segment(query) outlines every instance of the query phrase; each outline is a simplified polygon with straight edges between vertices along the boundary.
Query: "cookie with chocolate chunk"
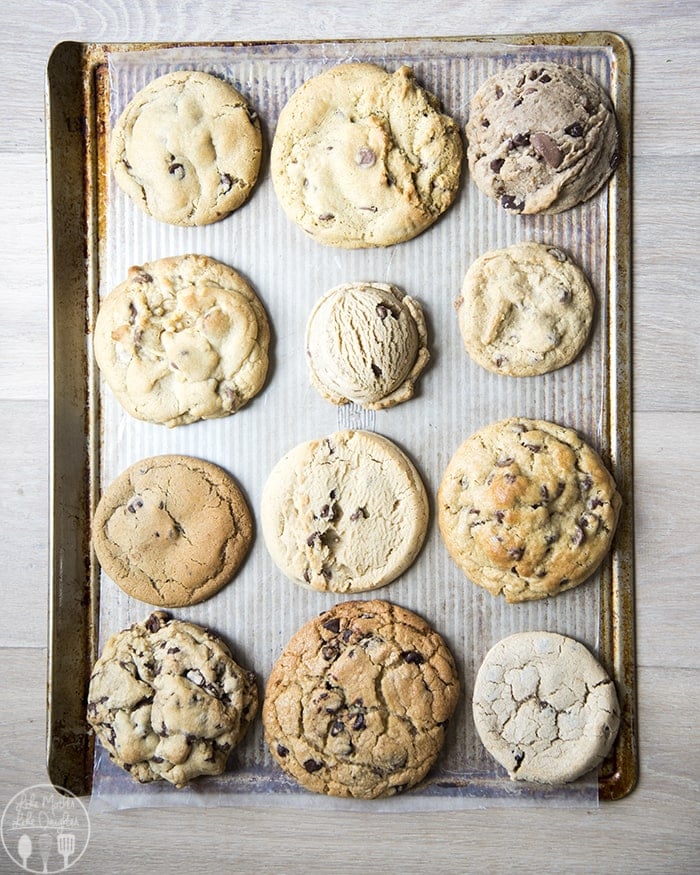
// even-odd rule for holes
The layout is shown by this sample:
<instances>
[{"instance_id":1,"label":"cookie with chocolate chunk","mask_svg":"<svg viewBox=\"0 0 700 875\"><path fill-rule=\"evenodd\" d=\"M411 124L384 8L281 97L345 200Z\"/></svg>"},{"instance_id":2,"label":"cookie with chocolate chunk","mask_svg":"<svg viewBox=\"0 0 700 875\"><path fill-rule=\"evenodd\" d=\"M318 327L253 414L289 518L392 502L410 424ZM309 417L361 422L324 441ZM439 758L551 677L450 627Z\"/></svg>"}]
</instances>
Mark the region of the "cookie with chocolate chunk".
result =
<instances>
[{"instance_id":1,"label":"cookie with chocolate chunk","mask_svg":"<svg viewBox=\"0 0 700 875\"><path fill-rule=\"evenodd\" d=\"M261 160L262 142L259 120L244 97L229 83L213 75L199 71L184 70L166 74L149 83L132 98L115 123L110 140L110 161L117 183L144 212L163 222L185 226L206 225L224 218L247 200L257 179Z\"/></svg>"},{"instance_id":2,"label":"cookie with chocolate chunk","mask_svg":"<svg viewBox=\"0 0 700 875\"><path fill-rule=\"evenodd\" d=\"M180 607L201 602L215 594L234 577L249 549L252 539L252 518L243 494L231 476L221 468L207 461L188 456L167 454L144 459L129 467L106 487L97 506L92 527L93 546L103 571L129 595L149 604L167 607Z\"/></svg>"},{"instance_id":3,"label":"cookie with chocolate chunk","mask_svg":"<svg viewBox=\"0 0 700 875\"><path fill-rule=\"evenodd\" d=\"M275 191L287 216L320 243L346 248L386 246L408 240L425 230L453 203L460 181L463 152L460 130L454 120L441 111L437 98L418 85L410 68L404 65L392 73L372 63L344 63L330 68L306 81L290 98L280 115L271 150L271 171Z\"/></svg>"},{"instance_id":4,"label":"cookie with chocolate chunk","mask_svg":"<svg viewBox=\"0 0 700 875\"><path fill-rule=\"evenodd\" d=\"M415 786L426 776L441 752L448 722L459 698L460 685L453 657L441 636L416 614L384 600L343 602L315 617L294 634L270 673L263 704L263 725L268 748L281 768L308 790L333 796L371 798L390 796Z\"/></svg>"},{"instance_id":5,"label":"cookie with chocolate chunk","mask_svg":"<svg viewBox=\"0 0 700 875\"><path fill-rule=\"evenodd\" d=\"M488 425L471 436L458 448L446 469L438 493L438 524L449 554L470 580L496 595L503 594L509 603L550 597L583 583L593 574L609 551L618 520L621 499L613 479L598 454L574 430L548 421L513 418Z\"/></svg>"},{"instance_id":6,"label":"cookie with chocolate chunk","mask_svg":"<svg viewBox=\"0 0 700 875\"><path fill-rule=\"evenodd\" d=\"M211 631L189 622L170 618L165 612L156 611L146 619L110 637L92 671L88 693L87 720L111 759L141 783L165 780L180 788L201 775L223 774L230 752L240 743L257 711L258 693L254 675L236 662L222 639Z\"/></svg>"},{"instance_id":7,"label":"cookie with chocolate chunk","mask_svg":"<svg viewBox=\"0 0 700 875\"><path fill-rule=\"evenodd\" d=\"M502 208L515 213L559 213L587 200L600 190L618 165L618 135L615 114L610 97L596 80L579 68L551 62L533 61L499 71L485 81L471 99L466 133L468 142L468 161L472 179L483 193L498 200Z\"/></svg>"}]
</instances>

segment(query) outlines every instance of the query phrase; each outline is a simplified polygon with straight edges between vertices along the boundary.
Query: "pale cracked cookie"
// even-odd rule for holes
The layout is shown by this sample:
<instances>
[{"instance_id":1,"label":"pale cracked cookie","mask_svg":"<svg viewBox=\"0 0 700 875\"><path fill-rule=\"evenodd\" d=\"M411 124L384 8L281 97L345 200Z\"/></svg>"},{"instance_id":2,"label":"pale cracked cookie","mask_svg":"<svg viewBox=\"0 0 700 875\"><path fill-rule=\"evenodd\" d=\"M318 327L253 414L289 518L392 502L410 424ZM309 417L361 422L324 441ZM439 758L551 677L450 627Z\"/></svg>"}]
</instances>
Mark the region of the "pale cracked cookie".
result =
<instances>
[{"instance_id":1,"label":"pale cracked cookie","mask_svg":"<svg viewBox=\"0 0 700 875\"><path fill-rule=\"evenodd\" d=\"M576 586L592 575L609 551L617 523L621 500L614 481L598 454L572 429L548 421L511 418L488 425L469 437L457 450L446 468L438 493L438 523L449 554L472 582L487 589L493 595L503 594L509 603L550 597Z\"/></svg>"},{"instance_id":2,"label":"pale cracked cookie","mask_svg":"<svg viewBox=\"0 0 700 875\"><path fill-rule=\"evenodd\" d=\"M408 240L425 230L452 204L460 183L463 150L459 126L440 110L438 99L417 84L410 68L403 66L391 73L372 63L344 63L330 68L306 81L291 97L281 112L272 145L271 168L274 189L287 216L320 243L346 248L386 246Z\"/></svg>"},{"instance_id":3,"label":"pale cracked cookie","mask_svg":"<svg viewBox=\"0 0 700 875\"><path fill-rule=\"evenodd\" d=\"M518 633L501 640L488 652L477 674L473 694L473 715L476 728L485 748L508 772L512 779L550 784L559 784L574 781L600 765L612 748L620 724L620 708L614 683L586 647L573 639L554 633L537 631Z\"/></svg>"},{"instance_id":4,"label":"pale cracked cookie","mask_svg":"<svg viewBox=\"0 0 700 875\"><path fill-rule=\"evenodd\" d=\"M393 795L417 785L426 775L440 754L449 720L459 699L460 685L453 657L441 636L416 614L386 601L345 601L307 623L292 637L270 673L263 704L264 737L276 762L306 789L328 795L369 799Z\"/></svg>"},{"instance_id":5,"label":"pale cracked cookie","mask_svg":"<svg viewBox=\"0 0 700 875\"><path fill-rule=\"evenodd\" d=\"M425 538L429 512L427 495L421 479L413 464L397 446L386 438L371 432L346 430L296 445L275 465L264 486L261 502L261 526L265 542L272 558L283 573L298 584L318 590L340 593L353 593L375 589L391 582L406 570L416 558Z\"/></svg>"},{"instance_id":6,"label":"pale cracked cookie","mask_svg":"<svg viewBox=\"0 0 700 875\"><path fill-rule=\"evenodd\" d=\"M618 135L614 110L609 96L596 80L579 68L549 62L533 61L499 71L484 82L471 100L466 131L468 161L472 179L483 193L498 200L503 208L514 213L559 213L589 199L604 185L618 164Z\"/></svg>"},{"instance_id":7,"label":"pale cracked cookie","mask_svg":"<svg viewBox=\"0 0 700 875\"><path fill-rule=\"evenodd\" d=\"M247 200L258 177L262 150L260 125L256 115L242 95L229 83L213 75L198 71L185 70L166 74L151 82L133 97L115 123L110 140L110 162L118 185L144 212L163 222L184 226L206 225L224 218Z\"/></svg>"},{"instance_id":8,"label":"pale cracked cookie","mask_svg":"<svg viewBox=\"0 0 700 875\"><path fill-rule=\"evenodd\" d=\"M518 377L544 374L567 365L575 359L585 344L589 334L595 305L594 295L583 271L560 249L538 242L527 242L488 252L472 263L465 276L461 294L455 303L460 330L466 350L474 361L492 372Z\"/></svg>"},{"instance_id":9,"label":"pale cracked cookie","mask_svg":"<svg viewBox=\"0 0 700 875\"><path fill-rule=\"evenodd\" d=\"M180 788L198 776L223 774L230 753L242 739L258 708L258 693L254 675L237 664L223 640L209 630L189 622L170 618L165 612L157 611L141 622L110 637L92 671L88 692L87 719L112 761L130 773L135 780L143 783L164 779Z\"/></svg>"},{"instance_id":10,"label":"pale cracked cookie","mask_svg":"<svg viewBox=\"0 0 700 875\"><path fill-rule=\"evenodd\" d=\"M339 405L353 401L367 409L388 408L413 397L415 381L428 363L429 358L425 320L420 303L392 285L375 282L343 284L332 289L319 300L309 318L306 330L306 356L313 385L325 399Z\"/></svg>"},{"instance_id":11,"label":"pale cracked cookie","mask_svg":"<svg viewBox=\"0 0 700 875\"><path fill-rule=\"evenodd\" d=\"M135 418L170 427L234 414L262 389L267 374L270 328L265 310L251 286L232 268L210 257L192 254L165 258L129 269L128 278L113 289L100 304L94 331L94 352L101 373L121 405Z\"/></svg>"},{"instance_id":12,"label":"pale cracked cookie","mask_svg":"<svg viewBox=\"0 0 700 875\"><path fill-rule=\"evenodd\" d=\"M104 572L129 595L149 604L166 607L179 607L196 604L212 596L233 578L249 549L252 539L252 518L244 496L230 475L221 468L207 461L183 455L161 455L141 460L128 468L107 486L101 497L93 519L92 535L95 552Z\"/></svg>"}]
</instances>

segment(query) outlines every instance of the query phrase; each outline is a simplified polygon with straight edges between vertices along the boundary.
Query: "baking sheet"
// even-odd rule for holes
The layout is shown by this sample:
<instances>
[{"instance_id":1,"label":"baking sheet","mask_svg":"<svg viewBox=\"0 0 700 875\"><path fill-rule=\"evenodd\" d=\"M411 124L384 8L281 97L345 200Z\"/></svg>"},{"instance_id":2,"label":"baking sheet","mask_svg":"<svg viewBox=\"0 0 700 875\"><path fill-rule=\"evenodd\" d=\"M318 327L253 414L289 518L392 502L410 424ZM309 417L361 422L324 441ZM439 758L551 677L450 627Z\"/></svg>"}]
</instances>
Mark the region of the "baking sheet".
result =
<instances>
[{"instance_id":1,"label":"baking sheet","mask_svg":"<svg viewBox=\"0 0 700 875\"><path fill-rule=\"evenodd\" d=\"M621 429L618 415L628 405L627 236L620 240L627 194L624 156L611 185L588 203L558 216L512 216L478 192L466 173L456 204L431 228L412 241L384 249L346 251L319 245L290 223L275 200L267 158L278 114L291 93L307 78L342 60L371 60L393 70L408 62L420 83L439 96L445 110L465 126L469 98L485 78L506 64L546 59L575 64L595 76L616 97L625 154L629 113L620 103L620 42L606 35L561 35L542 40L435 39L219 46L107 47L95 74L94 188L91 192L94 268L84 301L87 336L89 495L93 506L100 488L137 459L167 451L205 457L230 471L240 483L257 519L263 483L276 461L295 444L345 427L375 430L400 445L418 467L432 501L429 537L415 564L394 583L359 598L386 598L420 613L445 637L457 660L464 690L441 759L424 786L402 796L370 803L373 810L416 810L510 804L595 805L599 797L622 795L630 788L629 754L633 747L633 705L629 653L633 619L618 610L622 586L627 615L632 609L629 421ZM589 582L551 600L510 606L467 581L448 556L437 529L434 499L444 469L457 446L478 427L508 416L550 419L578 429L605 457L627 501L613 554ZM129 266L188 251L209 255L230 264L251 282L269 313L273 334L271 370L264 391L233 417L170 429L130 419L105 388L90 359L89 332L100 299L125 277ZM158 75L177 69L201 69L223 76L246 96L261 118L266 152L258 184L249 202L224 221L202 228L175 228L147 217L117 188L104 160L109 128L133 94ZM566 788L534 788L511 781L483 750L471 722L470 699L474 675L488 648L505 635L527 629L549 629L586 642L616 677L626 717L616 749L603 771ZM526 239L563 247L586 270L596 292L598 305L590 342L574 365L542 377L515 379L489 374L464 353L453 304L469 264L483 252ZM304 355L304 329L315 300L334 285L359 280L391 282L422 302L427 318L432 359L413 400L386 411L366 412L352 404L337 408L322 399L310 385ZM250 555L236 579L207 603L170 613L213 628L227 639L237 660L257 673L261 694L271 666L296 628L343 597L308 591L285 579L271 562L258 528ZM138 786L97 747L94 768L93 807L164 804L262 804L362 808L369 803L312 796L282 774L267 752L259 718L221 777L198 782L181 792L162 784ZM99 572L90 556L96 624L92 629L91 656L110 634L146 617L150 607L130 598Z\"/></svg>"}]
</instances>

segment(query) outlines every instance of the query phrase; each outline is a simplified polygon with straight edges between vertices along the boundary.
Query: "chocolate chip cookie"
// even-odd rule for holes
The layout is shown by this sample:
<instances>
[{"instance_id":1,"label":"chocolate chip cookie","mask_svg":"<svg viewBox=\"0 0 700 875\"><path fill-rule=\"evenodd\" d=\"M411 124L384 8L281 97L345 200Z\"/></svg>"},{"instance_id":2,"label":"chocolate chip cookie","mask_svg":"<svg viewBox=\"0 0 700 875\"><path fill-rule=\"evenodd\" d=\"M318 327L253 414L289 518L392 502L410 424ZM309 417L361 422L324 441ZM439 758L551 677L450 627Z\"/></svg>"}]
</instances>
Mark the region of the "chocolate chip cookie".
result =
<instances>
[{"instance_id":1,"label":"chocolate chip cookie","mask_svg":"<svg viewBox=\"0 0 700 875\"><path fill-rule=\"evenodd\" d=\"M574 360L585 344L589 334L595 305L594 295L585 274L561 249L540 243L526 242L486 253L471 265L465 277L461 294L456 303L460 330L466 350L475 362L493 372L517 377L540 375L565 366Z\"/></svg>"},{"instance_id":2,"label":"chocolate chip cookie","mask_svg":"<svg viewBox=\"0 0 700 875\"><path fill-rule=\"evenodd\" d=\"M310 791L336 796L370 798L393 795L420 783L440 755L448 722L459 698L460 685L453 657L441 636L416 614L383 600L343 602L305 624L291 639L269 675L263 706L263 722L266 741L278 765Z\"/></svg>"},{"instance_id":3,"label":"chocolate chip cookie","mask_svg":"<svg viewBox=\"0 0 700 875\"><path fill-rule=\"evenodd\" d=\"M478 733L486 749L508 772L512 779L550 784L559 784L573 781L597 767L611 750L619 728L620 708L614 684L602 667L583 644L554 632L520 632L499 641L487 654L477 674L473 695L473 716Z\"/></svg>"},{"instance_id":4,"label":"chocolate chip cookie","mask_svg":"<svg viewBox=\"0 0 700 875\"><path fill-rule=\"evenodd\" d=\"M101 303L94 328L94 353L101 373L121 405L132 417L170 427L229 415L238 411L262 389L267 375L270 326L263 305L249 284L232 268L212 258L194 254L160 259L129 270L128 278L113 289Z\"/></svg>"},{"instance_id":5,"label":"chocolate chip cookie","mask_svg":"<svg viewBox=\"0 0 700 875\"><path fill-rule=\"evenodd\" d=\"M483 193L498 200L503 209L516 213L559 213L589 199L603 186L618 165L618 138L615 114L610 98L598 82L582 70L566 65L549 62L533 61L499 71L484 82L471 99L467 127L468 161L472 179Z\"/></svg>"},{"instance_id":6,"label":"chocolate chip cookie","mask_svg":"<svg viewBox=\"0 0 700 875\"><path fill-rule=\"evenodd\" d=\"M426 326L422 308L418 301L388 283L345 283L330 290L316 304L307 323L306 336L306 356L313 384L323 397L338 405L353 402L367 409L384 409L410 399L413 395L415 382L429 361Z\"/></svg>"},{"instance_id":7,"label":"chocolate chip cookie","mask_svg":"<svg viewBox=\"0 0 700 875\"><path fill-rule=\"evenodd\" d=\"M598 454L572 429L547 421L512 418L491 424L476 432L458 448L445 471L438 493L438 523L449 554L472 582L485 588L493 595L504 594L508 603L544 598L575 587L591 576L609 551L617 523L621 500L614 481Z\"/></svg>"},{"instance_id":8,"label":"chocolate chip cookie","mask_svg":"<svg viewBox=\"0 0 700 875\"><path fill-rule=\"evenodd\" d=\"M340 593L354 593L375 589L391 582L406 570L416 558L425 538L429 513L427 495L421 479L413 464L397 446L386 438L371 432L346 430L297 445L274 466L264 487L261 502L261 523L264 540L272 558L283 573L298 584L318 590Z\"/></svg>"},{"instance_id":9,"label":"chocolate chip cookie","mask_svg":"<svg viewBox=\"0 0 700 875\"><path fill-rule=\"evenodd\" d=\"M242 493L230 475L213 463L183 455L161 455L142 460L126 469L104 490L95 513L92 531L94 549L103 571L130 596L152 605L178 607L196 604L212 596L233 578L249 549L252 539L252 517Z\"/></svg>"},{"instance_id":10,"label":"chocolate chip cookie","mask_svg":"<svg viewBox=\"0 0 700 875\"><path fill-rule=\"evenodd\" d=\"M111 134L110 161L117 183L142 210L162 222L183 226L206 225L224 218L247 200L257 179L261 160L262 142L259 120L246 100L232 85L217 77L200 71L185 70L167 74L154 80L134 96L117 120Z\"/></svg>"},{"instance_id":11,"label":"chocolate chip cookie","mask_svg":"<svg viewBox=\"0 0 700 875\"><path fill-rule=\"evenodd\" d=\"M88 694L87 719L112 760L130 773L135 780L144 783L163 779L180 788L198 776L223 774L230 753L241 740L258 709L258 693L254 675L237 665L225 643L211 631L186 621L173 619L158 610L142 622L111 636L92 670Z\"/></svg>"},{"instance_id":12,"label":"chocolate chip cookie","mask_svg":"<svg viewBox=\"0 0 700 875\"><path fill-rule=\"evenodd\" d=\"M418 85L410 68L403 66L392 73L372 63L344 63L330 68L306 81L291 97L281 112L272 146L271 169L275 191L287 216L320 243L345 248L386 246L408 240L425 230L453 203L460 183L463 148L458 125L440 110L437 98Z\"/></svg>"}]
</instances>

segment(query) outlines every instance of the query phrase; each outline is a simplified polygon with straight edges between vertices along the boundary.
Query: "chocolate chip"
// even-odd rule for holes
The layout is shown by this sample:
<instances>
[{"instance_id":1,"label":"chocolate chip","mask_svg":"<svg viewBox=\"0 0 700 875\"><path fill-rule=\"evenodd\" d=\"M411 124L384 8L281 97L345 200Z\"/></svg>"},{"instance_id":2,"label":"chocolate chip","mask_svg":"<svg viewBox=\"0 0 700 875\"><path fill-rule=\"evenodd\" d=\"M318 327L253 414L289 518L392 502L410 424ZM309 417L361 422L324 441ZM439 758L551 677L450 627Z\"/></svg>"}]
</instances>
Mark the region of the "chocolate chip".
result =
<instances>
[{"instance_id":1,"label":"chocolate chip","mask_svg":"<svg viewBox=\"0 0 700 875\"><path fill-rule=\"evenodd\" d=\"M583 137L584 133L583 126L579 122L575 122L565 128L564 131L569 136L578 138Z\"/></svg>"},{"instance_id":2,"label":"chocolate chip","mask_svg":"<svg viewBox=\"0 0 700 875\"><path fill-rule=\"evenodd\" d=\"M515 100L513 104L513 108L517 108L519 106L523 103L523 99L521 98L519 98Z\"/></svg>"},{"instance_id":3,"label":"chocolate chip","mask_svg":"<svg viewBox=\"0 0 700 875\"><path fill-rule=\"evenodd\" d=\"M548 134L541 132L536 132L531 135L530 140L531 144L537 153L552 167L557 168L563 162L563 155L554 139Z\"/></svg>"},{"instance_id":4,"label":"chocolate chip","mask_svg":"<svg viewBox=\"0 0 700 875\"><path fill-rule=\"evenodd\" d=\"M282 744L278 744L277 747L277 752L279 756L283 758L287 756L289 754L289 750L284 746Z\"/></svg>"},{"instance_id":5,"label":"chocolate chip","mask_svg":"<svg viewBox=\"0 0 700 875\"><path fill-rule=\"evenodd\" d=\"M145 271L140 271L131 278L134 282L141 283L149 283L153 281L153 277ZM134 306L130 303L130 309ZM134 310L135 313L135 307Z\"/></svg>"},{"instance_id":6,"label":"chocolate chip","mask_svg":"<svg viewBox=\"0 0 700 875\"><path fill-rule=\"evenodd\" d=\"M318 216L319 220L323 222L327 222L332 220L335 218L334 214L330 213L324 213Z\"/></svg>"},{"instance_id":7,"label":"chocolate chip","mask_svg":"<svg viewBox=\"0 0 700 875\"><path fill-rule=\"evenodd\" d=\"M498 523L502 523L504 519L504 511L500 510L496 510L494 515Z\"/></svg>"},{"instance_id":8,"label":"chocolate chip","mask_svg":"<svg viewBox=\"0 0 700 875\"><path fill-rule=\"evenodd\" d=\"M225 192L229 192L233 185L233 178L227 173L220 174L221 185Z\"/></svg>"},{"instance_id":9,"label":"chocolate chip","mask_svg":"<svg viewBox=\"0 0 700 875\"><path fill-rule=\"evenodd\" d=\"M482 127L487 128L490 126L490 122L488 119L484 118L481 122Z\"/></svg>"},{"instance_id":10,"label":"chocolate chip","mask_svg":"<svg viewBox=\"0 0 700 875\"><path fill-rule=\"evenodd\" d=\"M159 631L162 625L160 617L156 613L152 613L147 619L144 624L146 629L151 633L155 633Z\"/></svg>"},{"instance_id":11,"label":"chocolate chip","mask_svg":"<svg viewBox=\"0 0 700 875\"><path fill-rule=\"evenodd\" d=\"M528 443L523 444L523 446L527 449L534 453L538 453L541 449L541 445L539 445Z\"/></svg>"},{"instance_id":12,"label":"chocolate chip","mask_svg":"<svg viewBox=\"0 0 700 875\"><path fill-rule=\"evenodd\" d=\"M501 205L504 209L516 212L522 212L525 205L524 201L518 201L516 197L511 195L503 195L501 198Z\"/></svg>"},{"instance_id":13,"label":"chocolate chip","mask_svg":"<svg viewBox=\"0 0 700 875\"><path fill-rule=\"evenodd\" d=\"M368 514L364 507L358 507L350 516L350 520L354 522L360 520L358 519L367 518Z\"/></svg>"},{"instance_id":14,"label":"chocolate chip","mask_svg":"<svg viewBox=\"0 0 700 875\"><path fill-rule=\"evenodd\" d=\"M500 171L504 163L504 159L495 159L490 162L490 169L496 174L500 173Z\"/></svg>"},{"instance_id":15,"label":"chocolate chip","mask_svg":"<svg viewBox=\"0 0 700 875\"><path fill-rule=\"evenodd\" d=\"M551 77L547 74L546 73L541 76L539 81L543 83L547 83L551 81Z\"/></svg>"},{"instance_id":16,"label":"chocolate chip","mask_svg":"<svg viewBox=\"0 0 700 875\"><path fill-rule=\"evenodd\" d=\"M544 483L541 487L540 492L541 496L544 501L547 501L549 498L549 492L548 488Z\"/></svg>"},{"instance_id":17,"label":"chocolate chip","mask_svg":"<svg viewBox=\"0 0 700 875\"><path fill-rule=\"evenodd\" d=\"M337 648L331 645L325 645L322 649L321 653L324 660L329 662L334 660L338 656L338 652Z\"/></svg>"},{"instance_id":18,"label":"chocolate chip","mask_svg":"<svg viewBox=\"0 0 700 875\"><path fill-rule=\"evenodd\" d=\"M312 759L308 759L302 764L308 773L313 773L323 768L323 764L319 762Z\"/></svg>"},{"instance_id":19,"label":"chocolate chip","mask_svg":"<svg viewBox=\"0 0 700 875\"><path fill-rule=\"evenodd\" d=\"M401 654L404 661L410 664L422 664L425 660L423 656L419 652L415 651L405 651Z\"/></svg>"},{"instance_id":20,"label":"chocolate chip","mask_svg":"<svg viewBox=\"0 0 700 875\"><path fill-rule=\"evenodd\" d=\"M364 715L362 713L358 713L355 717L352 726L353 729L358 731L366 728L366 724Z\"/></svg>"},{"instance_id":21,"label":"chocolate chip","mask_svg":"<svg viewBox=\"0 0 700 875\"><path fill-rule=\"evenodd\" d=\"M181 180L185 177L185 170L184 166L180 163L172 163L168 168L168 172L176 178L176 179Z\"/></svg>"},{"instance_id":22,"label":"chocolate chip","mask_svg":"<svg viewBox=\"0 0 700 875\"><path fill-rule=\"evenodd\" d=\"M127 504L126 508L129 513L135 514L137 510L143 507L143 501L140 497L136 496Z\"/></svg>"},{"instance_id":23,"label":"chocolate chip","mask_svg":"<svg viewBox=\"0 0 700 875\"><path fill-rule=\"evenodd\" d=\"M367 146L362 146L355 155L355 162L358 166L369 167L375 164L376 156L374 150Z\"/></svg>"},{"instance_id":24,"label":"chocolate chip","mask_svg":"<svg viewBox=\"0 0 700 875\"><path fill-rule=\"evenodd\" d=\"M328 581L330 580L332 576L332 572L329 568L325 567L321 568L321 573L325 580Z\"/></svg>"},{"instance_id":25,"label":"chocolate chip","mask_svg":"<svg viewBox=\"0 0 700 875\"><path fill-rule=\"evenodd\" d=\"M336 515L335 510L330 504L324 504L319 513L319 518L329 521L333 521Z\"/></svg>"},{"instance_id":26,"label":"chocolate chip","mask_svg":"<svg viewBox=\"0 0 700 875\"><path fill-rule=\"evenodd\" d=\"M381 320L385 320L388 316L392 316L394 318L398 318L396 313L392 307L388 303L384 302L380 302L376 307L376 311Z\"/></svg>"},{"instance_id":27,"label":"chocolate chip","mask_svg":"<svg viewBox=\"0 0 700 875\"><path fill-rule=\"evenodd\" d=\"M574 529L572 540L573 545L577 547L581 545L585 538L585 533L583 527L576 525Z\"/></svg>"},{"instance_id":28,"label":"chocolate chip","mask_svg":"<svg viewBox=\"0 0 700 875\"><path fill-rule=\"evenodd\" d=\"M609 165L612 171L616 170L619 165L619 153L616 151L614 151L609 160Z\"/></svg>"},{"instance_id":29,"label":"chocolate chip","mask_svg":"<svg viewBox=\"0 0 700 875\"><path fill-rule=\"evenodd\" d=\"M503 91L501 87L497 85L495 89L495 93L496 99L501 99L503 95Z\"/></svg>"},{"instance_id":30,"label":"chocolate chip","mask_svg":"<svg viewBox=\"0 0 700 875\"><path fill-rule=\"evenodd\" d=\"M508 457L507 458L503 458L496 461L496 467L506 467L514 463L514 457Z\"/></svg>"},{"instance_id":31,"label":"chocolate chip","mask_svg":"<svg viewBox=\"0 0 700 875\"><path fill-rule=\"evenodd\" d=\"M335 720L330 728L330 733L332 737L335 737L344 731L345 728L343 722L340 720Z\"/></svg>"},{"instance_id":32,"label":"chocolate chip","mask_svg":"<svg viewBox=\"0 0 700 875\"><path fill-rule=\"evenodd\" d=\"M321 543L321 532L315 531L307 538L306 542L307 546L313 547L316 542Z\"/></svg>"},{"instance_id":33,"label":"chocolate chip","mask_svg":"<svg viewBox=\"0 0 700 875\"><path fill-rule=\"evenodd\" d=\"M509 144L509 148L518 147L525 147L530 145L531 136L529 132L518 132L510 139Z\"/></svg>"},{"instance_id":34,"label":"chocolate chip","mask_svg":"<svg viewBox=\"0 0 700 875\"><path fill-rule=\"evenodd\" d=\"M375 378L379 379L382 375L382 369L374 363L371 364L371 369L375 377Z\"/></svg>"},{"instance_id":35,"label":"chocolate chip","mask_svg":"<svg viewBox=\"0 0 700 875\"><path fill-rule=\"evenodd\" d=\"M524 548L520 547L512 548L507 551L507 555L511 558L515 559L517 561L521 560L524 554Z\"/></svg>"},{"instance_id":36,"label":"chocolate chip","mask_svg":"<svg viewBox=\"0 0 700 875\"><path fill-rule=\"evenodd\" d=\"M340 630L340 619L336 617L322 623L322 627L335 634L337 634Z\"/></svg>"},{"instance_id":37,"label":"chocolate chip","mask_svg":"<svg viewBox=\"0 0 700 875\"><path fill-rule=\"evenodd\" d=\"M514 752L515 765L512 771L516 771L521 765L525 757L525 753L519 751Z\"/></svg>"}]
</instances>

